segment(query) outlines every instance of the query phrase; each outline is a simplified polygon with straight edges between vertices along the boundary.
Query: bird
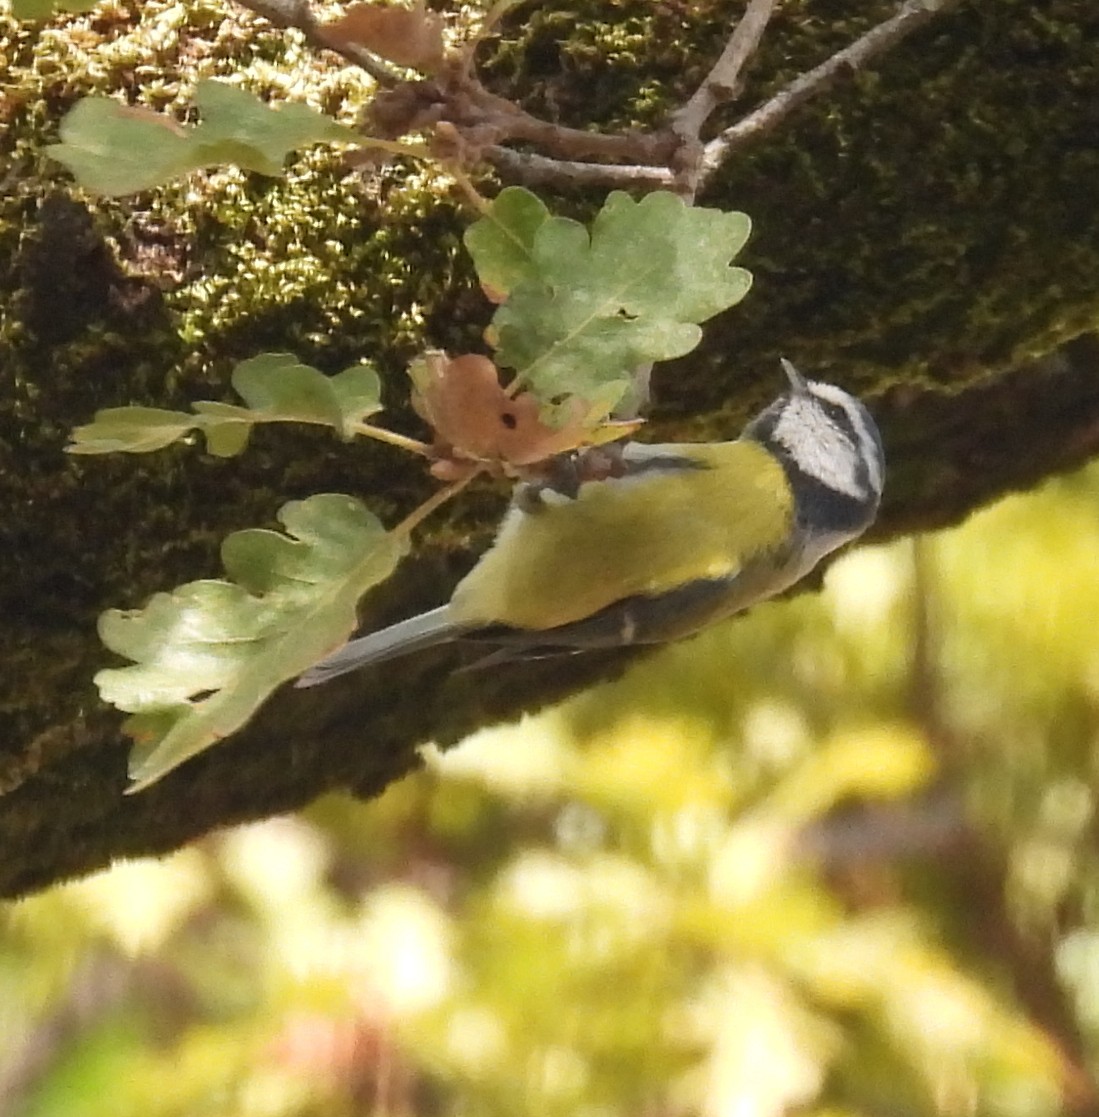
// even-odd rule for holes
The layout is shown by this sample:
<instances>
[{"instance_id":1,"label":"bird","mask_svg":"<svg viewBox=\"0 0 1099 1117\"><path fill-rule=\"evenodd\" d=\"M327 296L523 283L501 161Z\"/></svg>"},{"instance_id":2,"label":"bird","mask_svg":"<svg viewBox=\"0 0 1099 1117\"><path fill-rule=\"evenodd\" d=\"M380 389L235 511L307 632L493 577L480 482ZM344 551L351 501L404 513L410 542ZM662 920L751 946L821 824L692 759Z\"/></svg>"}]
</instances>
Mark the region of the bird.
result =
<instances>
[{"instance_id":1,"label":"bird","mask_svg":"<svg viewBox=\"0 0 1099 1117\"><path fill-rule=\"evenodd\" d=\"M885 478L884 452L878 427L864 403L836 385L809 380L783 358L789 388L749 422L736 440L710 443L622 444L614 471L588 478L582 471L577 484L520 483L494 541L444 605L348 642L299 676L296 686L312 687L359 668L447 642L473 642L498 649L486 661L575 653L588 649L672 642L784 591L811 571L826 555L862 534L877 516Z\"/></svg>"}]
</instances>

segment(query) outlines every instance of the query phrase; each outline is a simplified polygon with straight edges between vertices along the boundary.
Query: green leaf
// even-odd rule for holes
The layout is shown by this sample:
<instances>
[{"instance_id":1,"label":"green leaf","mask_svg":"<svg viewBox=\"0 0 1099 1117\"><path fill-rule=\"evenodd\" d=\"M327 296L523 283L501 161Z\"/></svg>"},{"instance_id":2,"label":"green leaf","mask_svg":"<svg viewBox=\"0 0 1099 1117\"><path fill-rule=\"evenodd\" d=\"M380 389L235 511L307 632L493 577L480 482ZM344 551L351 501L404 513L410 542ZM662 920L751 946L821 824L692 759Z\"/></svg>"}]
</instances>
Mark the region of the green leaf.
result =
<instances>
[{"instance_id":1,"label":"green leaf","mask_svg":"<svg viewBox=\"0 0 1099 1117\"><path fill-rule=\"evenodd\" d=\"M190 135L196 167L222 163L235 163L247 169L271 176L282 175L284 160L290 151L316 142L331 141L358 144L362 138L358 133L302 103L289 103L273 108L251 93L223 82L205 80L198 82L194 99L203 119Z\"/></svg>"},{"instance_id":2,"label":"green leaf","mask_svg":"<svg viewBox=\"0 0 1099 1117\"><path fill-rule=\"evenodd\" d=\"M682 355L693 349L701 338L700 323L740 301L750 288L750 273L729 263L747 240L751 224L746 215L686 206L676 195L659 191L636 201L623 192L613 193L594 222L590 235L582 225L563 218L548 218L535 227L513 216L498 223L510 231L510 249L505 236L484 226L475 241L489 278L516 281L494 319L498 362L515 369L521 380L547 401L566 395L593 396L613 380L626 383L637 366ZM505 214L533 212L529 204L512 198L503 210Z\"/></svg>"},{"instance_id":3,"label":"green leaf","mask_svg":"<svg viewBox=\"0 0 1099 1117\"><path fill-rule=\"evenodd\" d=\"M380 383L376 372L367 365L356 365L330 377L286 354L264 354L240 363L233 372L232 384L248 406L201 400L193 405L194 414L146 407L112 408L98 411L92 423L74 429L68 450L72 453L89 454L120 452L142 453L160 449L198 430L205 436L209 453L226 458L243 452L254 424L269 422L304 422L330 426L349 440L366 417L380 410Z\"/></svg>"},{"instance_id":4,"label":"green leaf","mask_svg":"<svg viewBox=\"0 0 1099 1117\"><path fill-rule=\"evenodd\" d=\"M534 240L538 231L551 217L547 208L537 196L521 187L507 187L494 199L486 213L467 230L463 238L482 284L501 297L507 296L520 281L538 277L533 255Z\"/></svg>"},{"instance_id":5,"label":"green leaf","mask_svg":"<svg viewBox=\"0 0 1099 1117\"><path fill-rule=\"evenodd\" d=\"M69 452L79 454L101 454L117 452L145 453L161 449L188 435L197 425L194 416L188 413L147 407L131 406L127 407L103 409L97 412L93 423L76 428L72 433L73 442L66 448Z\"/></svg>"},{"instance_id":6,"label":"green leaf","mask_svg":"<svg viewBox=\"0 0 1099 1117\"><path fill-rule=\"evenodd\" d=\"M296 148L322 141L361 144L365 137L300 103L271 107L249 92L221 82L202 80L196 87L195 102L203 116L200 124L187 130L171 118L142 108L131 108L105 97L88 97L79 102L63 120L60 129L61 143L45 147L48 154L69 168L82 186L97 193L113 196L144 190L203 167L230 163L271 176L281 175L286 155Z\"/></svg>"},{"instance_id":7,"label":"green leaf","mask_svg":"<svg viewBox=\"0 0 1099 1117\"><path fill-rule=\"evenodd\" d=\"M263 701L283 682L294 677L341 643L356 625L356 604L365 591L390 575L404 548L358 501L340 494L323 494L283 506L278 517L287 533L255 529L234 533L225 540L221 555L230 581L200 580L154 596L141 611L108 610L100 617L99 632L105 646L133 661L131 666L101 670L95 679L103 700L134 715L125 726L135 740L131 761L131 791L140 790L244 725Z\"/></svg>"},{"instance_id":8,"label":"green leaf","mask_svg":"<svg viewBox=\"0 0 1099 1117\"><path fill-rule=\"evenodd\" d=\"M144 190L193 169L188 160L189 145L186 137L178 132L169 118L141 109L131 109L109 98L95 96L82 99L64 118L60 127L61 143L46 146L44 150L49 156L65 165L82 186L98 194L113 196Z\"/></svg>"},{"instance_id":9,"label":"green leaf","mask_svg":"<svg viewBox=\"0 0 1099 1117\"><path fill-rule=\"evenodd\" d=\"M330 378L309 366L301 364L291 354L264 354L240 363L232 375L232 385L255 413L277 416L279 420L309 422L332 426L348 438L354 433L354 426L380 409L380 381L374 369L363 365L354 366Z\"/></svg>"}]
</instances>

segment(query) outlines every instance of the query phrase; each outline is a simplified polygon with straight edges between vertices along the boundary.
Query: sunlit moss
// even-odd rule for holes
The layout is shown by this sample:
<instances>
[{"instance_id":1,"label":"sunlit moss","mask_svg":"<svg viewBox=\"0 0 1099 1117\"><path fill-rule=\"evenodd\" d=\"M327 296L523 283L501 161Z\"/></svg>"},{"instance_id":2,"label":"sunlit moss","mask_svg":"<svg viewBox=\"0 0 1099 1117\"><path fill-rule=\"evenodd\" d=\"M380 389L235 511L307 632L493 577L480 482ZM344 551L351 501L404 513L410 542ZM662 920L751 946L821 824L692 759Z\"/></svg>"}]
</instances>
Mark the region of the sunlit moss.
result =
<instances>
[{"instance_id":1,"label":"sunlit moss","mask_svg":"<svg viewBox=\"0 0 1099 1117\"><path fill-rule=\"evenodd\" d=\"M344 168L341 153L317 148L300 156L284 179L269 182L231 170L210 172L154 192L136 211L129 201L88 200L124 269L163 290L174 331L189 356L178 376L210 379L210 362L222 364L229 334L232 352L244 347L250 329L259 339L276 333L313 351L364 352L417 343L422 336L422 305L433 306L453 269L459 234L427 235L419 223L429 219L440 228L447 209L438 207L439 185L431 176L384 174L370 182ZM300 99L351 124L360 117L373 83L355 67L338 65L305 48L298 33L259 29L253 16L231 5L143 4L139 11L110 6L35 32L7 21L1 29L15 50L8 71L15 106L5 146L13 159L28 160L27 199L33 182L64 177L40 154L63 109L81 95L117 92L162 111L186 115L196 81L211 77L234 80L267 97ZM157 247L167 242L170 270L157 272L149 234ZM175 337L165 336L164 363L169 368L177 358ZM20 221L24 211L11 207L2 224Z\"/></svg>"}]
</instances>

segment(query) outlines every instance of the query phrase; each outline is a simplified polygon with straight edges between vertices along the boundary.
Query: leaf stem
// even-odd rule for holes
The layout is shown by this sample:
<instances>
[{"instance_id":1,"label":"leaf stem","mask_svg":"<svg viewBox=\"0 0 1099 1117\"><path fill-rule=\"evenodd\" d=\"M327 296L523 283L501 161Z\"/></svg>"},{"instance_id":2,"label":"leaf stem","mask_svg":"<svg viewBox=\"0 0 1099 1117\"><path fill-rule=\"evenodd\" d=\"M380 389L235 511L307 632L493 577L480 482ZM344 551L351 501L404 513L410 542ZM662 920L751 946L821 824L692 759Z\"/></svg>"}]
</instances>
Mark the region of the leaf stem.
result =
<instances>
[{"instance_id":1,"label":"leaf stem","mask_svg":"<svg viewBox=\"0 0 1099 1117\"><path fill-rule=\"evenodd\" d=\"M440 507L463 490L475 477L484 471L482 466L471 470L468 474L433 494L391 530L391 535L402 537L409 535L419 524Z\"/></svg>"},{"instance_id":2,"label":"leaf stem","mask_svg":"<svg viewBox=\"0 0 1099 1117\"><path fill-rule=\"evenodd\" d=\"M425 442L408 437L384 428L365 423L357 423L352 425L350 429L356 434L371 438L425 457L432 457L432 447Z\"/></svg>"},{"instance_id":3,"label":"leaf stem","mask_svg":"<svg viewBox=\"0 0 1099 1117\"><path fill-rule=\"evenodd\" d=\"M465 197L482 216L489 215L491 211L491 204L476 188L469 177L455 161L449 161L446 165L446 171L453 179Z\"/></svg>"},{"instance_id":4,"label":"leaf stem","mask_svg":"<svg viewBox=\"0 0 1099 1117\"><path fill-rule=\"evenodd\" d=\"M434 157L431 151L425 144L397 142L365 134L361 134L355 142L362 148L377 148L394 155L406 156L412 158L425 161L431 161Z\"/></svg>"},{"instance_id":5,"label":"leaf stem","mask_svg":"<svg viewBox=\"0 0 1099 1117\"><path fill-rule=\"evenodd\" d=\"M672 172L666 167L651 165L604 164L553 158L530 152L519 152L497 144L484 148L483 157L513 181L531 185L543 184L565 188L587 185L606 187L621 186L653 189L669 187L673 181Z\"/></svg>"}]
</instances>

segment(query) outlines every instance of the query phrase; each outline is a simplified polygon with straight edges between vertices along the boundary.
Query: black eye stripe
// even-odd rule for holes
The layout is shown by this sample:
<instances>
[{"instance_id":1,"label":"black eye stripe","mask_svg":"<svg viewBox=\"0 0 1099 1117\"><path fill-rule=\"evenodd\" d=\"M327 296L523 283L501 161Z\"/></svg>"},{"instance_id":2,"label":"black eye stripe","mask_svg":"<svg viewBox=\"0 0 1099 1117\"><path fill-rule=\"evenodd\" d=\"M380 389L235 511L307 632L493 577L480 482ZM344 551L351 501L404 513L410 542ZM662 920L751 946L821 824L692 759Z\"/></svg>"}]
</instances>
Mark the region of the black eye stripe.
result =
<instances>
[{"instance_id":1,"label":"black eye stripe","mask_svg":"<svg viewBox=\"0 0 1099 1117\"><path fill-rule=\"evenodd\" d=\"M821 401L821 406L827 416L839 425L845 428L851 427L852 423L847 409L840 404L832 402Z\"/></svg>"}]
</instances>

